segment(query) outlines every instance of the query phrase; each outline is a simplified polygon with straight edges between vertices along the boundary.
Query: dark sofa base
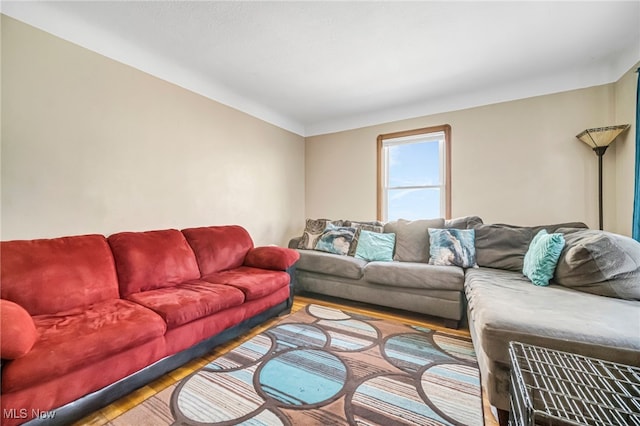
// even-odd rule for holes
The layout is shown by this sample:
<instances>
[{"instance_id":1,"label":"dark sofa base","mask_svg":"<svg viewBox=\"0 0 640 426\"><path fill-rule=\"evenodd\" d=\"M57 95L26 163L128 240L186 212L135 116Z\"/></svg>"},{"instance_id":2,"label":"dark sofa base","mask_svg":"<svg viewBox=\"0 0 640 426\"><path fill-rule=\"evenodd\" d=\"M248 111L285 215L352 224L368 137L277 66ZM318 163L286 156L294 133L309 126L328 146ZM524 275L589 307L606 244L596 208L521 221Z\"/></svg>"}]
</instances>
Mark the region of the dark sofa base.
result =
<instances>
[{"instance_id":1,"label":"dark sofa base","mask_svg":"<svg viewBox=\"0 0 640 426\"><path fill-rule=\"evenodd\" d=\"M29 426L52 425L66 425L76 421L93 412L98 410L192 360L206 354L214 348L241 335L246 333L254 327L261 324L270 319L279 315L290 312L292 304L293 292L291 292L291 298L275 306L183 351L164 358L128 377L61 407L50 410L56 413L53 418L43 419L34 419L24 424Z\"/></svg>"}]
</instances>

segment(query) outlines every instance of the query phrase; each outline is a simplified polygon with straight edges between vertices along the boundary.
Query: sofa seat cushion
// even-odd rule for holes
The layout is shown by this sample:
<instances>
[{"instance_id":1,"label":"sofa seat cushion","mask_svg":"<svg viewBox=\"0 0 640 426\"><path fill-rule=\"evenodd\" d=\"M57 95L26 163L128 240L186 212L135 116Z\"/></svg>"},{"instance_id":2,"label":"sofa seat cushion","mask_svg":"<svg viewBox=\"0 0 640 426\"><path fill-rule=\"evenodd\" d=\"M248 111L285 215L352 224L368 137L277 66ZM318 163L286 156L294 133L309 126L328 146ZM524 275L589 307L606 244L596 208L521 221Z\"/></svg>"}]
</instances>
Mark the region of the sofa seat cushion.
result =
<instances>
[{"instance_id":1,"label":"sofa seat cushion","mask_svg":"<svg viewBox=\"0 0 640 426\"><path fill-rule=\"evenodd\" d=\"M3 365L2 392L6 393L18 390L68 373L149 341L163 336L166 330L166 325L162 318L149 309L126 300L114 299L95 304L86 308L79 308L56 314L34 316L34 321L39 337L32 349L26 355Z\"/></svg>"},{"instance_id":2,"label":"sofa seat cushion","mask_svg":"<svg viewBox=\"0 0 640 426\"><path fill-rule=\"evenodd\" d=\"M464 276L464 272L462 268L455 266L440 266L414 262L397 262L372 262L366 265L364 269L364 278L368 281L373 283L397 287L439 290L456 290L461 292L463 290Z\"/></svg>"},{"instance_id":3,"label":"sofa seat cushion","mask_svg":"<svg viewBox=\"0 0 640 426\"><path fill-rule=\"evenodd\" d=\"M187 283L180 284L174 287L163 288L129 295L127 299L151 309L164 319L169 329L179 326L228 308L242 304L246 298L241 290L231 286L211 283L199 280L195 280Z\"/></svg>"},{"instance_id":4,"label":"sofa seat cushion","mask_svg":"<svg viewBox=\"0 0 640 426\"><path fill-rule=\"evenodd\" d=\"M303 250L299 250L300 258L296 265L296 269L326 274L341 277L355 279L360 279L363 275L363 269L367 261L349 256L341 256L323 252Z\"/></svg>"},{"instance_id":5,"label":"sofa seat cushion","mask_svg":"<svg viewBox=\"0 0 640 426\"><path fill-rule=\"evenodd\" d=\"M245 266L240 266L242 267L220 272L203 277L203 280L217 284L225 284L236 288L243 292L247 301L258 299L271 294L283 287L289 286L290 280L290 275L286 272L261 269Z\"/></svg>"},{"instance_id":6,"label":"sofa seat cushion","mask_svg":"<svg viewBox=\"0 0 640 426\"><path fill-rule=\"evenodd\" d=\"M603 297L570 289L562 286L553 284L547 287L535 286L520 273L488 268L466 270L465 291L468 302L469 318L485 354L494 361L508 364L508 341L517 341L626 364L638 365L640 361L640 302Z\"/></svg>"}]
</instances>

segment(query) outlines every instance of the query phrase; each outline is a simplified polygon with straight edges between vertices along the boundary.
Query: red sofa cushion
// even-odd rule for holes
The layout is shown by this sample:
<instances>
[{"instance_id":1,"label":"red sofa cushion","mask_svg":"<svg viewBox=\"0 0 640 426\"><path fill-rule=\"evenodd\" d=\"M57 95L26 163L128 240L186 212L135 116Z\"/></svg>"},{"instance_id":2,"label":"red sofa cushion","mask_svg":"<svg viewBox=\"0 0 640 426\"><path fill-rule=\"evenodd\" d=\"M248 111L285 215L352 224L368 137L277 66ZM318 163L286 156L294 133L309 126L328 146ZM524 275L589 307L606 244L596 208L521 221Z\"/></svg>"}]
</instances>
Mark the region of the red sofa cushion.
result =
<instances>
[{"instance_id":1,"label":"red sofa cushion","mask_svg":"<svg viewBox=\"0 0 640 426\"><path fill-rule=\"evenodd\" d=\"M184 229L182 231L193 250L196 256L202 277L213 273L238 267L242 265L247 254L253 247L253 242L249 234L243 227L235 226L218 226Z\"/></svg>"},{"instance_id":2,"label":"red sofa cushion","mask_svg":"<svg viewBox=\"0 0 640 426\"><path fill-rule=\"evenodd\" d=\"M158 289L129 295L127 299L147 307L160 315L165 321L169 329L212 314L230 307L241 305L245 299L244 293L240 290L231 286L214 284L203 281L193 281L188 283L178 285L174 287Z\"/></svg>"},{"instance_id":3,"label":"red sofa cushion","mask_svg":"<svg viewBox=\"0 0 640 426\"><path fill-rule=\"evenodd\" d=\"M53 410L118 381L157 361L166 355L166 345L164 337L159 337L150 341L115 354L109 357L73 370L66 374L57 375L46 381L35 383L27 388L8 393L3 393L0 399L1 412L6 413L10 410L27 410L22 412L26 418L17 418L23 416L8 416L1 419L2 426L14 426L37 416L38 412ZM51 422L39 420L36 424L63 424L59 412Z\"/></svg>"},{"instance_id":4,"label":"red sofa cushion","mask_svg":"<svg viewBox=\"0 0 640 426\"><path fill-rule=\"evenodd\" d=\"M205 280L212 283L224 284L238 288L245 294L246 300L254 300L271 294L275 292L280 288L288 286L290 282L290 277L288 273L281 271L274 271L243 266L238 268L212 274L202 278Z\"/></svg>"},{"instance_id":5,"label":"red sofa cushion","mask_svg":"<svg viewBox=\"0 0 640 426\"><path fill-rule=\"evenodd\" d=\"M120 293L122 297L138 292L173 286L177 284L199 278L200 274L194 253L180 231L171 229L165 230L142 232L125 232L112 235L108 238L115 259L120 288Z\"/></svg>"},{"instance_id":6,"label":"red sofa cushion","mask_svg":"<svg viewBox=\"0 0 640 426\"><path fill-rule=\"evenodd\" d=\"M23 356L29 352L39 337L33 320L29 313L20 306L12 302L5 300L0 300L0 355L2 359L15 359Z\"/></svg>"},{"instance_id":7,"label":"red sofa cushion","mask_svg":"<svg viewBox=\"0 0 640 426\"><path fill-rule=\"evenodd\" d=\"M31 350L26 355L4 364L2 374L2 392L7 393L28 387L68 373L149 341L157 337L163 336L166 330L166 325L162 318L152 311L130 301L115 299L97 304L85 309L80 308L53 315L40 315L33 318L40 337Z\"/></svg>"},{"instance_id":8,"label":"red sofa cushion","mask_svg":"<svg viewBox=\"0 0 640 426\"><path fill-rule=\"evenodd\" d=\"M2 281L0 288L0 298L16 302L32 315L49 314L87 306L97 302L118 298L118 283L112 254L104 235L87 235L47 239L20 241L5 241L0 243L0 274Z\"/></svg>"},{"instance_id":9,"label":"red sofa cushion","mask_svg":"<svg viewBox=\"0 0 640 426\"><path fill-rule=\"evenodd\" d=\"M293 265L300 258L300 254L296 250L274 246L264 246L255 248L249 251L245 259L244 264L246 266L265 269L286 271L285 270Z\"/></svg>"},{"instance_id":10,"label":"red sofa cushion","mask_svg":"<svg viewBox=\"0 0 640 426\"><path fill-rule=\"evenodd\" d=\"M165 336L168 353L174 353L186 349L199 342L217 334L287 300L289 296L289 287L284 287L265 297L250 301L246 301L241 305L233 307L206 317L201 318L173 329L169 329Z\"/></svg>"}]
</instances>

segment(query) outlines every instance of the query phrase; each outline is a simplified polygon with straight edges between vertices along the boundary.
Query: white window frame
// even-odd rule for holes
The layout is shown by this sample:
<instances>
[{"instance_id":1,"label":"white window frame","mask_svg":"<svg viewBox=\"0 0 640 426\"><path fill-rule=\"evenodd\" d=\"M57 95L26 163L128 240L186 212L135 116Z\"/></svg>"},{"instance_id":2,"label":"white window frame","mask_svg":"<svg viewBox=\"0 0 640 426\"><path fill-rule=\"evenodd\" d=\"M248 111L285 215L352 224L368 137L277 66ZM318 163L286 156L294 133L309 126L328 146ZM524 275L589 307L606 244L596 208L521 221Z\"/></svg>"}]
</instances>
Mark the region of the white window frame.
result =
<instances>
[{"instance_id":1,"label":"white window frame","mask_svg":"<svg viewBox=\"0 0 640 426\"><path fill-rule=\"evenodd\" d=\"M450 201L451 197L450 170L450 125L432 127L388 134L378 136L378 207L377 216L379 221L388 221L388 194L390 190L405 189L423 189L436 188L440 189L440 217L450 218ZM439 141L439 185L389 186L389 147L407 144L428 142Z\"/></svg>"}]
</instances>

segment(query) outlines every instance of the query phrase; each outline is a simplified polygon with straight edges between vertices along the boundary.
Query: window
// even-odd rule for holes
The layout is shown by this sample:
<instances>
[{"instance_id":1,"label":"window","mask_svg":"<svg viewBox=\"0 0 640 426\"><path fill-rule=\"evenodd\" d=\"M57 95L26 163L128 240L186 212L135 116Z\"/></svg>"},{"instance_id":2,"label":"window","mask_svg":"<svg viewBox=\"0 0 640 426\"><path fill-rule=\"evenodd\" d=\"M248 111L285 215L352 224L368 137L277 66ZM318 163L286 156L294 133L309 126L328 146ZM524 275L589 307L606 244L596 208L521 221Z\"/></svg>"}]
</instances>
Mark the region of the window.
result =
<instances>
[{"instance_id":1,"label":"window","mask_svg":"<svg viewBox=\"0 0 640 426\"><path fill-rule=\"evenodd\" d=\"M440 217L450 218L450 125L439 126L389 134L378 136L378 220L390 221L402 218L412 220L416 219Z\"/></svg>"}]
</instances>

